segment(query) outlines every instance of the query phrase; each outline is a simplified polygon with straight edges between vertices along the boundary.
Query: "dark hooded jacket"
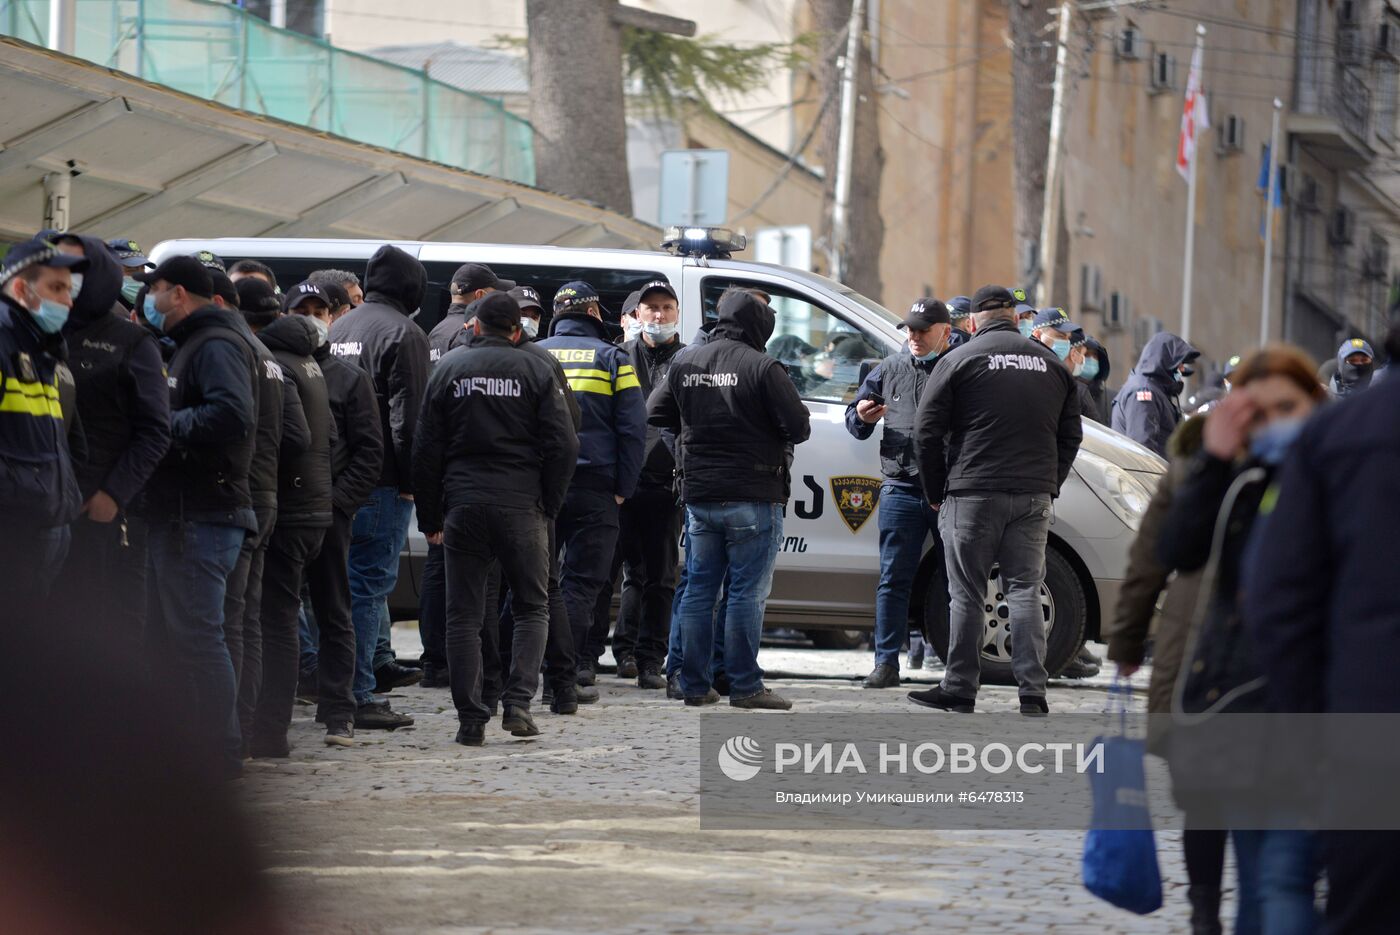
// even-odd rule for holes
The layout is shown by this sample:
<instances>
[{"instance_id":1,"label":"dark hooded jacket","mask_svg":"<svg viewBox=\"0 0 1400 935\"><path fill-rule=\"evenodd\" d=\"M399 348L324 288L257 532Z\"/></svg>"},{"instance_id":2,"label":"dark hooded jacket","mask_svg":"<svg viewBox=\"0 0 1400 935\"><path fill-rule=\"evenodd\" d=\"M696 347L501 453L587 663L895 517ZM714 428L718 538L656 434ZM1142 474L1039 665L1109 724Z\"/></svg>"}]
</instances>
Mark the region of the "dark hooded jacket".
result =
<instances>
[{"instance_id":1,"label":"dark hooded jacket","mask_svg":"<svg viewBox=\"0 0 1400 935\"><path fill-rule=\"evenodd\" d=\"M405 493L411 493L413 436L422 405L429 367L429 346L427 336L409 317L421 304L428 279L423 265L401 249L385 244L368 261L364 283L365 301L332 324L329 338L331 353L356 364L368 373L375 389L386 450L378 486L394 487Z\"/></svg>"},{"instance_id":2,"label":"dark hooded jacket","mask_svg":"<svg viewBox=\"0 0 1400 935\"><path fill-rule=\"evenodd\" d=\"M308 445L296 454L282 457L279 462L278 527L326 528L331 525L332 488L330 454L335 441L336 427L330 408L328 387L320 366L312 357L318 341L318 331L304 315L286 315L275 320L260 331L257 336L281 365L288 381L295 386L308 428Z\"/></svg>"},{"instance_id":3,"label":"dark hooded jacket","mask_svg":"<svg viewBox=\"0 0 1400 935\"><path fill-rule=\"evenodd\" d=\"M441 319L428 334L430 366L436 364L450 349L458 344L459 333L465 331L465 323L475 316L476 301L468 304L454 302L449 306Z\"/></svg>"},{"instance_id":4,"label":"dark hooded jacket","mask_svg":"<svg viewBox=\"0 0 1400 935\"><path fill-rule=\"evenodd\" d=\"M1111 427L1165 458L1167 441L1182 418L1178 398L1183 385L1174 375L1179 366L1197 358L1200 353L1182 338L1167 332L1160 332L1151 338L1141 352L1138 363L1118 393L1114 403Z\"/></svg>"},{"instance_id":5,"label":"dark hooded jacket","mask_svg":"<svg viewBox=\"0 0 1400 935\"><path fill-rule=\"evenodd\" d=\"M357 366L331 354L328 342L316 348L313 356L321 368L326 381L331 411L336 425L336 435L331 454L332 496L334 508L351 518L368 498L380 476L384 454L384 447L374 390L367 374Z\"/></svg>"},{"instance_id":6,"label":"dark hooded jacket","mask_svg":"<svg viewBox=\"0 0 1400 935\"><path fill-rule=\"evenodd\" d=\"M573 478L573 485L629 498L636 491L646 445L646 403L628 353L612 343L603 322L583 312L557 315L551 325L551 336L538 345L556 358L561 365L582 413L577 470Z\"/></svg>"},{"instance_id":7,"label":"dark hooded jacket","mask_svg":"<svg viewBox=\"0 0 1400 935\"><path fill-rule=\"evenodd\" d=\"M85 432L86 458L74 465L83 500L101 490L125 510L131 508L170 445L169 393L159 346L150 332L118 313L123 272L107 245L96 237L80 237L88 262L81 291L76 297L64 333L69 349L68 365L76 382L77 408Z\"/></svg>"},{"instance_id":8,"label":"dark hooded jacket","mask_svg":"<svg viewBox=\"0 0 1400 935\"><path fill-rule=\"evenodd\" d=\"M810 417L783 365L764 351L776 325L773 313L761 300L745 292L731 292L721 297L717 322L704 346L688 348L673 358L666 380L650 398L648 422L678 434L681 444L681 496L686 503L726 501L757 502L786 502L789 494L791 449L810 437Z\"/></svg>"},{"instance_id":9,"label":"dark hooded jacket","mask_svg":"<svg viewBox=\"0 0 1400 935\"><path fill-rule=\"evenodd\" d=\"M1374 375L1375 363L1356 365L1348 363L1346 359L1351 354L1357 353L1358 349L1348 341L1341 345L1336 355L1336 369L1327 384L1328 391L1336 398L1344 398L1367 389L1371 385Z\"/></svg>"},{"instance_id":10,"label":"dark hooded jacket","mask_svg":"<svg viewBox=\"0 0 1400 935\"><path fill-rule=\"evenodd\" d=\"M1111 420L1112 400L1107 389L1107 383L1111 370L1111 362L1106 348L1096 340L1090 338L1086 345L1097 353L1101 368L1094 379L1089 381L1080 381L1086 383L1090 396L1094 402L1094 414L1084 410L1082 414L1106 426L1110 426Z\"/></svg>"},{"instance_id":11,"label":"dark hooded jacket","mask_svg":"<svg viewBox=\"0 0 1400 935\"><path fill-rule=\"evenodd\" d=\"M654 346L648 345L643 337L638 337L622 345L630 357L639 380L644 400L649 398L657 386L664 382L676 355L687 346L677 336L670 342ZM668 438L665 430L650 424L647 428L645 455L639 486L647 489L669 491L673 489L675 461L673 454L674 438Z\"/></svg>"}]
</instances>

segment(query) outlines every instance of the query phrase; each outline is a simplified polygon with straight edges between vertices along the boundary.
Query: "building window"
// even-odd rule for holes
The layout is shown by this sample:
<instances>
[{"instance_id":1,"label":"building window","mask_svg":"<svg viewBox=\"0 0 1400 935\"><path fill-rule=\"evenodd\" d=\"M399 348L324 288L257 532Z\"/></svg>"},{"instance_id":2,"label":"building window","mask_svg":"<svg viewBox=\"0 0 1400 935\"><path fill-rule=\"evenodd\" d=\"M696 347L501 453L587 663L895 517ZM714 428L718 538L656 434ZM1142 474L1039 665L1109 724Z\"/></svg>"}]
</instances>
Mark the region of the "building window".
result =
<instances>
[{"instance_id":1,"label":"building window","mask_svg":"<svg viewBox=\"0 0 1400 935\"><path fill-rule=\"evenodd\" d=\"M1390 58L1378 58L1375 62L1376 95L1375 99L1376 131L1377 137L1392 145L1395 141L1397 113L1397 101L1400 97L1400 64Z\"/></svg>"}]
</instances>

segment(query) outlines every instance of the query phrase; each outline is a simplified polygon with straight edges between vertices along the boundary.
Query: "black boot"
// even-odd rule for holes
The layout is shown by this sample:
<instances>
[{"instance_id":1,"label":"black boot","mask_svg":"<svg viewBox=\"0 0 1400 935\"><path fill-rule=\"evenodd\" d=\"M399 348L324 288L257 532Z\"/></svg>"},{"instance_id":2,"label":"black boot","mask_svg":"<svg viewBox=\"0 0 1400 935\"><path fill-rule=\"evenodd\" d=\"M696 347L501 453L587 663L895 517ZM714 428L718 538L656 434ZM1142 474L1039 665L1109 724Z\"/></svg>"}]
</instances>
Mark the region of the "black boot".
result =
<instances>
[{"instance_id":1,"label":"black boot","mask_svg":"<svg viewBox=\"0 0 1400 935\"><path fill-rule=\"evenodd\" d=\"M1221 899L1221 890L1218 886L1212 887L1201 884L1193 884L1188 887L1188 896L1191 906L1190 922L1192 935L1221 935L1222 931L1219 915Z\"/></svg>"}]
</instances>

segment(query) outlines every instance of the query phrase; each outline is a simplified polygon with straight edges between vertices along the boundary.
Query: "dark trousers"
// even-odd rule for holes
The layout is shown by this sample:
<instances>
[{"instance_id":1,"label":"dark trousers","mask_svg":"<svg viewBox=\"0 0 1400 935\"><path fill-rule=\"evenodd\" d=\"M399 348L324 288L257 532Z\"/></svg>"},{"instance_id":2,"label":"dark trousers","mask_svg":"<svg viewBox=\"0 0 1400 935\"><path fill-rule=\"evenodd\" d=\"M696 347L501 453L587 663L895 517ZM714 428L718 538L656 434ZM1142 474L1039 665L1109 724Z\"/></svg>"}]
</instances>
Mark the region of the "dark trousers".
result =
<instances>
[{"instance_id":1,"label":"dark trousers","mask_svg":"<svg viewBox=\"0 0 1400 935\"><path fill-rule=\"evenodd\" d=\"M587 651L582 655L582 659L597 661L601 656L606 648L609 631L613 628L612 603L616 590L616 582L624 560L620 540L615 548L608 572L599 590L594 603L592 623L589 629Z\"/></svg>"},{"instance_id":2,"label":"dark trousers","mask_svg":"<svg viewBox=\"0 0 1400 935\"><path fill-rule=\"evenodd\" d=\"M679 571L679 542L684 513L670 490L641 490L621 507L619 542L624 561L621 606L613 641L613 653L616 658L635 657L639 665L649 664L660 666L666 656L672 621L672 611Z\"/></svg>"},{"instance_id":3,"label":"dark trousers","mask_svg":"<svg viewBox=\"0 0 1400 935\"><path fill-rule=\"evenodd\" d=\"M81 517L69 527L71 537L68 555L53 592L55 607L78 632L99 628L133 651L137 658L145 657L147 527L144 519L129 517L104 524Z\"/></svg>"},{"instance_id":4,"label":"dark trousers","mask_svg":"<svg viewBox=\"0 0 1400 935\"><path fill-rule=\"evenodd\" d=\"M1400 930L1400 902L1395 893L1395 881L1400 875L1400 831L1327 831L1320 834L1328 882L1325 932L1329 933L1392 933Z\"/></svg>"},{"instance_id":5,"label":"dark trousers","mask_svg":"<svg viewBox=\"0 0 1400 935\"><path fill-rule=\"evenodd\" d=\"M422 646L421 661L425 667L441 668L446 666L445 646L446 584L443 546L429 544L421 578L419 597L419 629Z\"/></svg>"},{"instance_id":6,"label":"dark trousers","mask_svg":"<svg viewBox=\"0 0 1400 935\"><path fill-rule=\"evenodd\" d=\"M243 722L243 733L247 738L278 742L283 741L290 724L296 691L299 655L298 620L305 569L320 548L325 534L324 528L286 527L279 525L273 531L267 547L261 598L260 628L261 632L261 680L253 699L253 717Z\"/></svg>"},{"instance_id":7,"label":"dark trousers","mask_svg":"<svg viewBox=\"0 0 1400 935\"><path fill-rule=\"evenodd\" d=\"M503 705L528 708L537 687L548 627L548 523L541 512L488 505L468 505L450 509L444 525L444 545L448 599L446 643L451 693L462 723L485 723L491 712L483 702L483 659L482 630L491 566L497 560L511 591L514 626L510 667L501 696Z\"/></svg>"},{"instance_id":8,"label":"dark trousers","mask_svg":"<svg viewBox=\"0 0 1400 935\"><path fill-rule=\"evenodd\" d=\"M353 518L335 509L331 528L325 530L319 551L307 566L306 578L318 636L317 671L319 701L318 716L326 724L354 719L355 703L352 689L356 662L355 634L351 610L348 562Z\"/></svg>"},{"instance_id":9,"label":"dark trousers","mask_svg":"<svg viewBox=\"0 0 1400 935\"><path fill-rule=\"evenodd\" d=\"M0 598L0 619L39 625L52 619L53 612L49 605L50 591L64 564L70 539L68 526L42 527L20 526L7 523L0 514Z\"/></svg>"},{"instance_id":10,"label":"dark trousers","mask_svg":"<svg viewBox=\"0 0 1400 935\"><path fill-rule=\"evenodd\" d=\"M569 622L577 664L587 661L596 663L597 656L589 657L588 640L598 594L607 579L618 535L618 506L612 493L574 487L569 491L556 522L557 544L562 553L560 577L561 590Z\"/></svg>"},{"instance_id":11,"label":"dark trousers","mask_svg":"<svg viewBox=\"0 0 1400 935\"><path fill-rule=\"evenodd\" d=\"M554 691L573 686L576 680L575 653L572 635L560 585L560 563L555 523L547 520L549 562L548 577L549 618L547 640L544 655L544 670L546 683ZM499 623L500 656L504 660L511 658L514 623L511 611L512 597L508 590L508 585L503 583L502 606Z\"/></svg>"},{"instance_id":12,"label":"dark trousers","mask_svg":"<svg viewBox=\"0 0 1400 935\"><path fill-rule=\"evenodd\" d=\"M269 539L276 522L276 507L255 506L258 531L245 539L234 567L228 578L224 606L224 634L238 687L238 713L241 724L250 725L261 679L261 633L260 629L261 595L264 559Z\"/></svg>"}]
</instances>

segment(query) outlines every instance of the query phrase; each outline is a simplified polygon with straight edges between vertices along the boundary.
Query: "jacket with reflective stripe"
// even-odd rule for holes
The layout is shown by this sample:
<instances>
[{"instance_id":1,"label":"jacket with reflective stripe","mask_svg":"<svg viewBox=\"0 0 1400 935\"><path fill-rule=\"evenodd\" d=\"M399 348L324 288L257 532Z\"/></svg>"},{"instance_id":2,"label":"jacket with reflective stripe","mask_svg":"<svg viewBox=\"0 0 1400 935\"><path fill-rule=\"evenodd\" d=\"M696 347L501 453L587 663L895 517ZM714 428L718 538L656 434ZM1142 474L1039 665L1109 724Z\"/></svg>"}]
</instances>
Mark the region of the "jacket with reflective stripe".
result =
<instances>
[{"instance_id":1,"label":"jacket with reflective stripe","mask_svg":"<svg viewBox=\"0 0 1400 935\"><path fill-rule=\"evenodd\" d=\"M56 375L58 359L52 351L62 351L62 338L44 336L38 331L31 314L5 297L0 307L0 526L6 529L63 526L77 517L81 502L68 446Z\"/></svg>"},{"instance_id":2,"label":"jacket with reflective stripe","mask_svg":"<svg viewBox=\"0 0 1400 935\"><path fill-rule=\"evenodd\" d=\"M626 498L634 494L644 459L646 435L646 410L640 384L627 351L608 342L602 321L580 313L557 315L551 329L551 337L538 343L558 360L582 413L578 464L573 483L577 486L604 491Z\"/></svg>"}]
</instances>

